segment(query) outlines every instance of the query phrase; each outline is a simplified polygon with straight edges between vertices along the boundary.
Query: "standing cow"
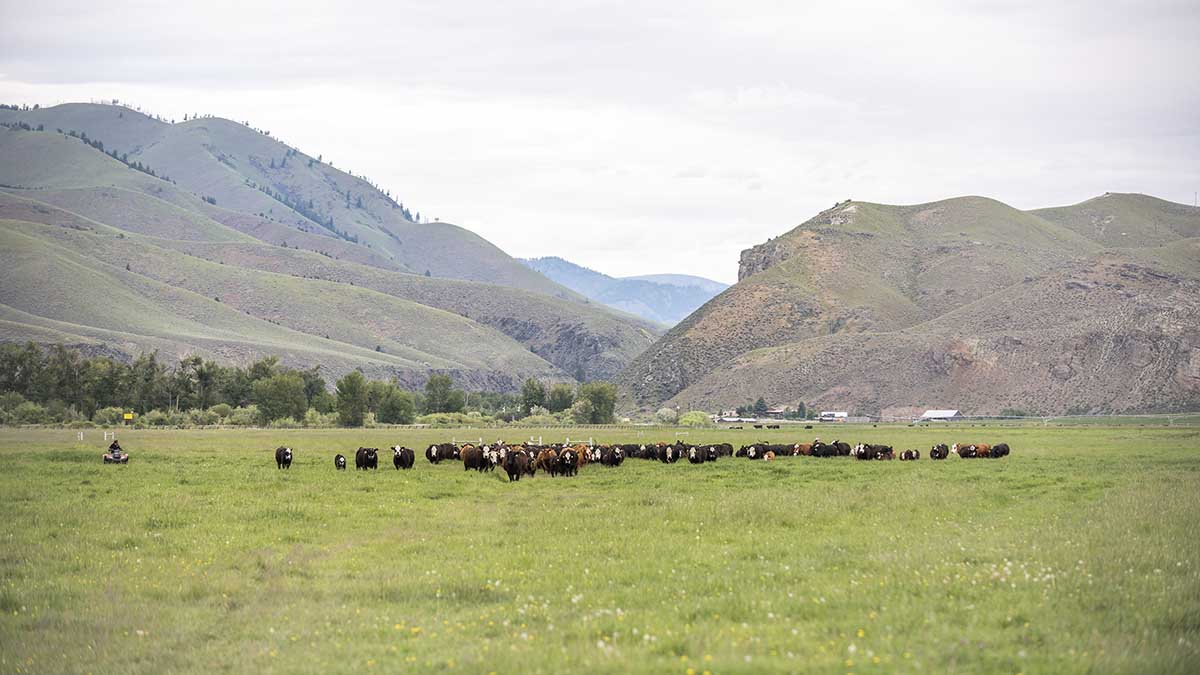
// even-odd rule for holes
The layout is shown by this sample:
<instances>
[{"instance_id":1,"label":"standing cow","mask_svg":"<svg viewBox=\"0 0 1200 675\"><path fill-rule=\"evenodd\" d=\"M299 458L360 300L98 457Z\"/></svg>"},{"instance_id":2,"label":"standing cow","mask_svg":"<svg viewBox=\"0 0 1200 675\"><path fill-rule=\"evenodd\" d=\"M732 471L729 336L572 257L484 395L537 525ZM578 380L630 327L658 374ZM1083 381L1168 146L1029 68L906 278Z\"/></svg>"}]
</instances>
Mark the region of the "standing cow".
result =
<instances>
[{"instance_id":1,"label":"standing cow","mask_svg":"<svg viewBox=\"0 0 1200 675\"><path fill-rule=\"evenodd\" d=\"M462 449L460 453L464 467L464 471L473 469L481 473L485 468L486 459L483 449L472 445L468 445Z\"/></svg>"},{"instance_id":2,"label":"standing cow","mask_svg":"<svg viewBox=\"0 0 1200 675\"><path fill-rule=\"evenodd\" d=\"M943 443L932 446L930 452L930 458L933 460L945 460L949 454L949 446Z\"/></svg>"},{"instance_id":3,"label":"standing cow","mask_svg":"<svg viewBox=\"0 0 1200 675\"><path fill-rule=\"evenodd\" d=\"M340 471L345 470L347 465L347 461L345 456L339 453L340 454L336 454L334 459L335 469Z\"/></svg>"},{"instance_id":4,"label":"standing cow","mask_svg":"<svg viewBox=\"0 0 1200 675\"><path fill-rule=\"evenodd\" d=\"M293 457L293 453L291 447L284 447L280 446L275 452L275 457L278 469L290 469Z\"/></svg>"},{"instance_id":5,"label":"standing cow","mask_svg":"<svg viewBox=\"0 0 1200 675\"><path fill-rule=\"evenodd\" d=\"M535 469L549 472L552 477L557 475L559 471L558 453L553 448L547 448L538 453L534 466ZM574 450L569 450L572 452L573 460L576 461L578 456Z\"/></svg>"},{"instance_id":6,"label":"standing cow","mask_svg":"<svg viewBox=\"0 0 1200 675\"><path fill-rule=\"evenodd\" d=\"M360 447L356 452L356 470L374 470L378 468L378 448L372 448Z\"/></svg>"},{"instance_id":7,"label":"standing cow","mask_svg":"<svg viewBox=\"0 0 1200 675\"><path fill-rule=\"evenodd\" d=\"M522 474L531 472L529 456L524 450L512 450L506 454L503 464L504 469L508 476L510 482L514 482L519 481Z\"/></svg>"},{"instance_id":8,"label":"standing cow","mask_svg":"<svg viewBox=\"0 0 1200 675\"><path fill-rule=\"evenodd\" d=\"M574 476L578 473L579 461L576 450L569 448L563 450L558 457L558 472L565 476Z\"/></svg>"},{"instance_id":9,"label":"standing cow","mask_svg":"<svg viewBox=\"0 0 1200 675\"><path fill-rule=\"evenodd\" d=\"M407 447L397 446L392 446L393 452L393 462L396 470L404 469L407 470L413 468L415 461L415 452Z\"/></svg>"}]
</instances>

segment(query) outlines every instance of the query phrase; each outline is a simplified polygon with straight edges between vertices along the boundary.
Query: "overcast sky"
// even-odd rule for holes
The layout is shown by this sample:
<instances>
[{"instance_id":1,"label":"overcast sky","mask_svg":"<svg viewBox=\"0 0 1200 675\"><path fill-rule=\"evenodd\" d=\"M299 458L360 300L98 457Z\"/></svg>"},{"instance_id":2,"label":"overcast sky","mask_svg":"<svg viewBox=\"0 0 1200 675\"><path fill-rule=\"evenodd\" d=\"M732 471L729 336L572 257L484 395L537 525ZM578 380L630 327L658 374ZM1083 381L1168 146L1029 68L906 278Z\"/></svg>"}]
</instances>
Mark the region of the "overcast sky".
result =
<instances>
[{"instance_id":1,"label":"overcast sky","mask_svg":"<svg viewBox=\"0 0 1200 675\"><path fill-rule=\"evenodd\" d=\"M559 255L615 276L678 271L733 282L740 250L785 231L841 199L913 203L978 193L1024 208L1074 203L1107 191L1136 191L1190 204L1200 185L1200 1L1115 1L810 2L746 0L675 3L574 1L378 2L74 2L0 0L0 102L29 104L119 98L170 118L196 112L243 120L377 182L423 213L471 228L515 256Z\"/></svg>"}]
</instances>

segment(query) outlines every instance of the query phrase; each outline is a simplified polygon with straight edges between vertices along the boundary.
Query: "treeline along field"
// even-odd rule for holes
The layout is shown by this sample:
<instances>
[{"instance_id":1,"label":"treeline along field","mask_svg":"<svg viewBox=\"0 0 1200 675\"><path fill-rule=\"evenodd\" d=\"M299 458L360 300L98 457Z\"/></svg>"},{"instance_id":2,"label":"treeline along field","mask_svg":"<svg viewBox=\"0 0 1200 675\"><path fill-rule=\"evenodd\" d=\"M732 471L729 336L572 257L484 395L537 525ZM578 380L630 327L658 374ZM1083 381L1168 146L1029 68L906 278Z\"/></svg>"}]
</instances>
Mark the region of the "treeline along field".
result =
<instances>
[{"instance_id":1,"label":"treeline along field","mask_svg":"<svg viewBox=\"0 0 1200 675\"><path fill-rule=\"evenodd\" d=\"M838 427L841 440L927 449L932 443L1008 442L1013 455L996 461L856 462L848 458L782 457L771 463L731 458L699 465L628 461L617 470L590 464L572 481L538 477L511 484L499 473L465 472L460 462L432 466L420 456L413 471L335 472L331 459L361 446L419 448L450 439L588 438L607 443L669 440L679 430L352 430L118 431L133 459L128 466L101 466L102 431L88 430L81 444L70 430L0 430L0 509L0 670L7 672L317 672L360 671L564 672L572 670L699 673L782 671L869 672L1195 672L1200 665L1200 432L1191 428ZM686 443L811 441L812 430L689 431ZM273 452L281 444L296 450L291 471L276 470Z\"/></svg>"}]
</instances>

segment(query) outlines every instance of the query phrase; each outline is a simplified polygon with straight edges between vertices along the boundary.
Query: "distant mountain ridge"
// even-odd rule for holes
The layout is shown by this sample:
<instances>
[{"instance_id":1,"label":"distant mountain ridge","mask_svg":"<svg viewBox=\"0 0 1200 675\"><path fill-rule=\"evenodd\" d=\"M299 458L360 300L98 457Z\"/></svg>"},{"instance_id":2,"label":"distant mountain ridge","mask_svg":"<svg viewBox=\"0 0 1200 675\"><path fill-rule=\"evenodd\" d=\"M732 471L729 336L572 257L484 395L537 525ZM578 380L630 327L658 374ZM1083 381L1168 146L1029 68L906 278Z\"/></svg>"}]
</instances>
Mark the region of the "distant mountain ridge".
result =
<instances>
[{"instance_id":1,"label":"distant mountain ridge","mask_svg":"<svg viewBox=\"0 0 1200 675\"><path fill-rule=\"evenodd\" d=\"M520 259L522 263L552 280L595 301L660 324L673 325L727 287L722 283L700 277L688 275L667 274L620 278L615 278L554 256L531 259Z\"/></svg>"},{"instance_id":2,"label":"distant mountain ridge","mask_svg":"<svg viewBox=\"0 0 1200 675\"><path fill-rule=\"evenodd\" d=\"M155 349L172 358L194 353L241 363L273 353L296 368L322 363L333 376L355 369L417 387L433 372L450 373L460 385L473 389L516 389L526 376L555 381L612 378L658 335L657 325L600 306L532 271L473 233L444 223L418 223L408 219L410 211L368 183L245 126L209 117L170 125L121 106L71 104L35 110L0 109L0 235L4 268L0 273L0 341L59 342L125 356Z\"/></svg>"},{"instance_id":3,"label":"distant mountain ridge","mask_svg":"<svg viewBox=\"0 0 1200 675\"><path fill-rule=\"evenodd\" d=\"M715 295L728 288L728 284L697 276L681 274L653 274L645 275L622 277L627 280L640 280L669 285L684 287L695 287Z\"/></svg>"},{"instance_id":4,"label":"distant mountain ridge","mask_svg":"<svg viewBox=\"0 0 1200 675\"><path fill-rule=\"evenodd\" d=\"M848 201L837 204L790 231L740 253L739 281L681 322L633 362L620 377L623 390L633 403L648 410L664 404L711 408L726 407L765 397L771 404L795 404L878 413L900 407L960 408L969 413L995 413L1007 408L1041 413L1162 411L1200 408L1200 209L1143 195L1109 194L1070 206L1024 212L984 197L963 197L925 204L900 206Z\"/></svg>"}]
</instances>

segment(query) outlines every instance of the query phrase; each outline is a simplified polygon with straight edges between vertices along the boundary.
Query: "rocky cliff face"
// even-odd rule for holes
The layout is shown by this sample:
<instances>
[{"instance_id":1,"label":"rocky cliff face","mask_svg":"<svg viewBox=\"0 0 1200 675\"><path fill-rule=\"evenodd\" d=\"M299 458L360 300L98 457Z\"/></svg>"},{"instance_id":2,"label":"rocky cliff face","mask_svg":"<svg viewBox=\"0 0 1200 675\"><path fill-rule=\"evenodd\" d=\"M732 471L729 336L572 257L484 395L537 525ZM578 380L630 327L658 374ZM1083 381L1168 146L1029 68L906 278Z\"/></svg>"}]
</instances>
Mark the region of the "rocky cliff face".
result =
<instances>
[{"instance_id":1,"label":"rocky cliff face","mask_svg":"<svg viewBox=\"0 0 1200 675\"><path fill-rule=\"evenodd\" d=\"M789 233L742 251L740 255L738 277L739 281L766 270L790 259L805 248L802 238L794 236L800 228ZM801 227L818 231L825 228L842 226L850 222L856 210L854 205L838 204L809 220Z\"/></svg>"}]
</instances>

